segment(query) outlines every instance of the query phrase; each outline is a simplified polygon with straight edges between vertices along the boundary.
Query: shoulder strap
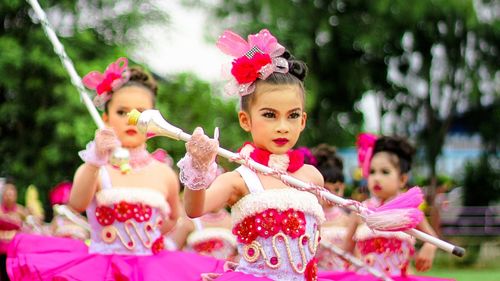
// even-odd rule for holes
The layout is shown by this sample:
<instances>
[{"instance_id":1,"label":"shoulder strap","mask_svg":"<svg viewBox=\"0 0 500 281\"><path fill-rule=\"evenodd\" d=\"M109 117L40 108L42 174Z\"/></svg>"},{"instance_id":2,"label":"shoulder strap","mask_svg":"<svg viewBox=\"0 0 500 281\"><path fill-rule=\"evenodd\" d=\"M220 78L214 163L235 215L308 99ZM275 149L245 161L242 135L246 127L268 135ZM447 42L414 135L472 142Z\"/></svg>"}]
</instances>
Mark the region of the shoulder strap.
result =
<instances>
[{"instance_id":1,"label":"shoulder strap","mask_svg":"<svg viewBox=\"0 0 500 281\"><path fill-rule=\"evenodd\" d=\"M99 171L99 172L101 179L101 184L102 184L101 188L104 189L112 188L112 185L110 176L105 166L102 166Z\"/></svg>"},{"instance_id":2,"label":"shoulder strap","mask_svg":"<svg viewBox=\"0 0 500 281\"><path fill-rule=\"evenodd\" d=\"M262 184L258 176L255 172L251 170L247 167L243 165L239 167L236 170L241 176L245 182L247 187L248 188L250 193L256 193L264 191L263 185Z\"/></svg>"}]
</instances>

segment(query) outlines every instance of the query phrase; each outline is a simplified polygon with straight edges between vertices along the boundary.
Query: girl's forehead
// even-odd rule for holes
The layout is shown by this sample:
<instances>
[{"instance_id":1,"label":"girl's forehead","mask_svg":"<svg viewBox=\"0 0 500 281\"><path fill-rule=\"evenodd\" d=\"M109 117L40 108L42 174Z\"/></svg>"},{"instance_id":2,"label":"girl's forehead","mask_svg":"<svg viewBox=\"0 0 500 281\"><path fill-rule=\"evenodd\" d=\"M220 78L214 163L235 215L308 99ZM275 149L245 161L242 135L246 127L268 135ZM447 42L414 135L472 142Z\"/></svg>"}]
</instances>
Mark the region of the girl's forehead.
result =
<instances>
[{"instance_id":1,"label":"girl's forehead","mask_svg":"<svg viewBox=\"0 0 500 281\"><path fill-rule=\"evenodd\" d=\"M371 164L374 165L379 165L379 166L383 165L388 166L395 167L395 161L397 161L398 160L396 155L386 152L378 152L372 157Z\"/></svg>"},{"instance_id":2,"label":"girl's forehead","mask_svg":"<svg viewBox=\"0 0 500 281\"><path fill-rule=\"evenodd\" d=\"M297 85L283 85L261 84L257 88L253 95L255 95L253 102L253 106L262 107L278 107L282 108L291 107L295 108L298 107L303 108L303 95L299 86Z\"/></svg>"}]
</instances>

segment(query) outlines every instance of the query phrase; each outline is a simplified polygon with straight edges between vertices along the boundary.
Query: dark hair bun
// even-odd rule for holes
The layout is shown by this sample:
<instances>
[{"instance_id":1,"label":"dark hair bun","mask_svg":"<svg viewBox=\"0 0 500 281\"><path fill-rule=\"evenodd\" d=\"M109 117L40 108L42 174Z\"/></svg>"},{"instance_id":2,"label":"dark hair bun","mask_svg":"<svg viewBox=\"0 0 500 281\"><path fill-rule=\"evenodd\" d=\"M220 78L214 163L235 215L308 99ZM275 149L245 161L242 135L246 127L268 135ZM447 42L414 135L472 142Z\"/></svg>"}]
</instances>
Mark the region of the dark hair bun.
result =
<instances>
[{"instance_id":1,"label":"dark hair bun","mask_svg":"<svg viewBox=\"0 0 500 281\"><path fill-rule=\"evenodd\" d=\"M150 90L156 95L157 93L158 86L156 81L151 75L146 72L141 68L136 66L129 68L130 74L129 82L131 82L142 85L143 86Z\"/></svg>"},{"instance_id":2,"label":"dark hair bun","mask_svg":"<svg viewBox=\"0 0 500 281\"><path fill-rule=\"evenodd\" d=\"M313 148L312 152L317 162L317 166L318 168L325 167L330 168L334 167L339 169L342 170L343 168L343 162L341 158L337 155L335 147L323 143L314 148Z\"/></svg>"},{"instance_id":3,"label":"dark hair bun","mask_svg":"<svg viewBox=\"0 0 500 281\"><path fill-rule=\"evenodd\" d=\"M284 58L288 61L289 70L289 73L293 75L303 82L304 81L307 74L308 68L304 61L296 60L294 56L287 50L282 56Z\"/></svg>"},{"instance_id":4,"label":"dark hair bun","mask_svg":"<svg viewBox=\"0 0 500 281\"><path fill-rule=\"evenodd\" d=\"M396 136L392 137L387 136L383 136L378 138L375 144L374 151L374 155L378 152L387 152L395 154L399 159L399 164L401 172L406 173L410 171L413 157L415 153L415 148L404 138Z\"/></svg>"}]
</instances>

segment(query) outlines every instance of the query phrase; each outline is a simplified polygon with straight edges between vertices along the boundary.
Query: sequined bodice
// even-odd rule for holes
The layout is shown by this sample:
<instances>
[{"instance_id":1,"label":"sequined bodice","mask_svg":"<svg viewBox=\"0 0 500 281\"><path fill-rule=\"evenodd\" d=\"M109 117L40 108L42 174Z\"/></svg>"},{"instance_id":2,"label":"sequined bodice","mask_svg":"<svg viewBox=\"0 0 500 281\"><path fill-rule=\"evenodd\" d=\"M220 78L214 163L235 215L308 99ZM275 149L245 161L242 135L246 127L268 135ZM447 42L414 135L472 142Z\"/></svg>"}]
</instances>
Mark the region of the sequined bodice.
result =
<instances>
[{"instance_id":1,"label":"sequined bodice","mask_svg":"<svg viewBox=\"0 0 500 281\"><path fill-rule=\"evenodd\" d=\"M236 251L236 240L230 229L215 227L208 227L194 231L188 236L186 245L187 249L198 253L204 255L212 256L219 259L233 259Z\"/></svg>"},{"instance_id":2,"label":"sequined bodice","mask_svg":"<svg viewBox=\"0 0 500 281\"><path fill-rule=\"evenodd\" d=\"M319 240L319 226L324 219L324 214L315 196L309 193L289 188L283 189L272 189L247 195L232 207L233 233L237 236L239 253L242 257L237 270L257 276L265 276L274 280L308 280L317 274L316 262L314 258Z\"/></svg>"},{"instance_id":3,"label":"sequined bodice","mask_svg":"<svg viewBox=\"0 0 500 281\"><path fill-rule=\"evenodd\" d=\"M163 237L160 230L164 218L170 211L169 207L164 198L163 194L156 190L144 188L130 188L110 188L99 191L92 203L87 210L87 214L88 220L92 228L91 235L91 243L88 251L109 254L151 255L163 250L164 246L163 241Z\"/></svg>"},{"instance_id":4,"label":"sequined bodice","mask_svg":"<svg viewBox=\"0 0 500 281\"><path fill-rule=\"evenodd\" d=\"M415 252L414 246L415 238L403 232L398 232L378 231L369 229L365 223L362 223L357 229L354 238L357 248L363 257L365 262L382 272L392 275L397 275L406 276L410 261ZM364 206L379 207L372 205L377 203L373 200L364 201ZM360 269L361 274L364 269Z\"/></svg>"}]
</instances>

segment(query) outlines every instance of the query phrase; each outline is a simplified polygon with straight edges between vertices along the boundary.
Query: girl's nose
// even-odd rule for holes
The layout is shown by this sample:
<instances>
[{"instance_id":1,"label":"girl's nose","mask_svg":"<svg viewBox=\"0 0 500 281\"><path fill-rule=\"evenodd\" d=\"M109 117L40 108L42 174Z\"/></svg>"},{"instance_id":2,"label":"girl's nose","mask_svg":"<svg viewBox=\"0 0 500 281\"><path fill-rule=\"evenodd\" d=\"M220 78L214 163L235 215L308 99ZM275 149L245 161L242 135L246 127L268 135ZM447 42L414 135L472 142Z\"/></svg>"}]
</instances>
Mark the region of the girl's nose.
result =
<instances>
[{"instance_id":1,"label":"girl's nose","mask_svg":"<svg viewBox=\"0 0 500 281\"><path fill-rule=\"evenodd\" d=\"M280 119L278 122L277 127L277 131L280 133L287 133L289 130L288 124L287 124L286 120Z\"/></svg>"}]
</instances>

